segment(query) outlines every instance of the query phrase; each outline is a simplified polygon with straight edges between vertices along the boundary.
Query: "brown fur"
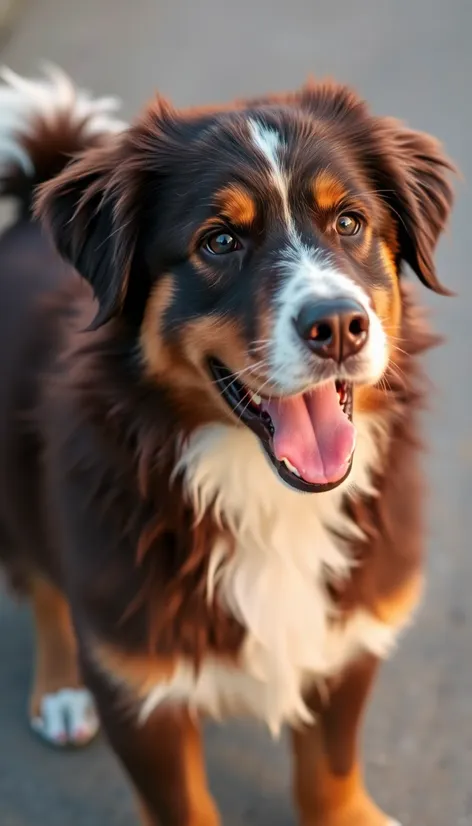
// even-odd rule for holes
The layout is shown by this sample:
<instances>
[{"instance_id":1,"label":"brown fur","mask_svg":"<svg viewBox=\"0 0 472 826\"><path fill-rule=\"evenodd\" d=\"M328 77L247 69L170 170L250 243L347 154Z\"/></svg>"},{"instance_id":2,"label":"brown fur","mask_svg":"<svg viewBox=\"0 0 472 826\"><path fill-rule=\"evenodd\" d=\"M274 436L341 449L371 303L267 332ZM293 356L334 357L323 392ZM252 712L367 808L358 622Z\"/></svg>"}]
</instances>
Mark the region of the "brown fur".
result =
<instances>
[{"instance_id":1,"label":"brown fur","mask_svg":"<svg viewBox=\"0 0 472 826\"><path fill-rule=\"evenodd\" d=\"M385 826L386 817L373 803L365 791L358 753L358 730L360 721L377 666L375 658L365 657L349 669L339 683L333 687L326 705L321 704L319 698L315 694L311 703L318 714L318 725L292 730L292 746L294 754L294 791L300 815L300 826L366 826Z\"/></svg>"},{"instance_id":2,"label":"brown fur","mask_svg":"<svg viewBox=\"0 0 472 826\"><path fill-rule=\"evenodd\" d=\"M343 508L364 534L364 540L338 539L356 564L346 582L326 581L344 622L359 608L387 622L395 622L412 608L421 582L423 481L418 466L418 416L425 394L419 358L435 341L418 316L413 295L402 283L405 261L428 287L445 293L434 268L434 250L453 198L445 173L452 168L436 142L393 121L373 117L351 91L332 84L309 85L299 92L228 107L221 123L219 108L178 113L160 99L150 104L128 131L92 148L42 188L37 208L69 270L32 220L20 222L0 243L1 349L10 354L0 382L0 522L3 560L14 581L29 582L35 572L34 597L40 639L38 678L33 704L36 711L41 694L55 688L58 652L65 665L64 681L77 680L66 600L71 607L84 679L94 694L108 737L135 785L149 826L217 826L219 819L206 787L198 728L187 709L161 709L141 727L136 720L137 701L156 678L168 678L182 656L197 669L207 656L236 663L247 631L207 590L211 550L221 536L232 543L229 527L208 509L199 522L174 469L183 441L205 422L235 422L204 366L209 355L219 358L235 372L255 365L253 343L265 338L273 323L272 295L282 277L275 263L284 229L273 187L244 132L246 107L286 128L290 136L296 208L305 208L303 228L369 294L390 338L390 367L379 385L355 389L355 411L375 411L383 421L386 435L379 437L382 460L373 483L378 495L345 494ZM328 707L313 698L322 726L294 734L296 795L303 826L384 826L386 820L363 792L356 742L359 721L376 663L362 660L332 682ZM203 254L197 239L224 220L245 225L252 263L221 264ZM332 233L332 218L346 194L367 213L368 233L348 247ZM40 153L45 134L39 128L28 141L31 155ZM69 137L59 124L54 146L70 147ZM218 177L212 180L207 158L219 158ZM227 183L236 167L245 184ZM17 179L9 188L21 195Z\"/></svg>"}]
</instances>

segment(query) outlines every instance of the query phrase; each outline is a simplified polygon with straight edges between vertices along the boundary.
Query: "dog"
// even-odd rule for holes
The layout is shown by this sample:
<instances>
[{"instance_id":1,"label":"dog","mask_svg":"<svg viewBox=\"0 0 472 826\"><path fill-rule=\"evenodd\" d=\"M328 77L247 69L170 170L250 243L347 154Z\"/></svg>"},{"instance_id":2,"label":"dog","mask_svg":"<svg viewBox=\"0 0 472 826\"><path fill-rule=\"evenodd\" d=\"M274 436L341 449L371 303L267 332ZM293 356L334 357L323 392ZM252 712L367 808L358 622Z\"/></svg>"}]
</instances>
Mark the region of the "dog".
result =
<instances>
[{"instance_id":1,"label":"dog","mask_svg":"<svg viewBox=\"0 0 472 826\"><path fill-rule=\"evenodd\" d=\"M3 361L0 385L0 529L3 566L10 584L31 600L37 630L37 663L30 708L31 725L45 740L58 746L87 744L101 725L134 786L143 824L173 826L215 826L221 821L206 782L199 727L200 717L252 716L265 722L274 735L288 725L292 745L294 799L301 826L394 826L365 791L358 747L360 722L377 669L413 616L422 593L424 475L421 468L420 413L430 393L420 358L436 341L404 272L406 265L431 291L448 294L435 272L434 252L451 210L453 165L434 138L372 113L354 91L332 81L310 82L297 91L180 112L158 95L130 126L118 120L114 99L92 99L55 68L42 79L28 81L6 70L0 96L0 163L3 195L16 199L18 214L0 240L0 308Z\"/></svg>"}]
</instances>

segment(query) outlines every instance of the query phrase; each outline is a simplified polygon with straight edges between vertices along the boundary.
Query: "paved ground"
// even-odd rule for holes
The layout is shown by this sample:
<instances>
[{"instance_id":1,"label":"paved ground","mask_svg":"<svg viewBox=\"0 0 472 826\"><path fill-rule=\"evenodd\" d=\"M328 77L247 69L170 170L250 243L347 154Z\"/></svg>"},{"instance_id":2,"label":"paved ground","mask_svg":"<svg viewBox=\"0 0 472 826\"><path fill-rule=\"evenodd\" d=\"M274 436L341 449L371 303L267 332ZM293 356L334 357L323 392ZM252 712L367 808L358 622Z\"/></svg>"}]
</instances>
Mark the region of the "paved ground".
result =
<instances>
[{"instance_id":1,"label":"paved ground","mask_svg":"<svg viewBox=\"0 0 472 826\"><path fill-rule=\"evenodd\" d=\"M334 75L357 85L379 112L393 113L442 137L467 179L472 180L471 140L472 2L465 0L360 0L352 3L327 0L240 0L236 3L199 0L23 0L23 7L0 58L20 72L35 72L39 58L56 60L94 90L122 94L129 115L158 87L181 104L298 85L309 72ZM472 281L469 266L472 208L467 183L462 185L451 233L440 249L442 277L461 294L457 300L430 299L439 327L450 336L450 344L430 360L439 392L434 416L427 423L435 450L428 463L432 479L430 589L421 617L393 662L385 670L369 714L366 738L369 782L379 801L408 826L470 826L472 822L472 611L471 506L472 464L471 389L470 385ZM133 826L131 801L120 772L101 742L85 753L63 757L40 746L30 737L23 718L30 672L31 630L27 613L3 601L0 610L0 826ZM293 822L288 795L288 769L285 750L254 729L239 727L207 734L211 782L222 805L226 826L290 826Z\"/></svg>"}]
</instances>

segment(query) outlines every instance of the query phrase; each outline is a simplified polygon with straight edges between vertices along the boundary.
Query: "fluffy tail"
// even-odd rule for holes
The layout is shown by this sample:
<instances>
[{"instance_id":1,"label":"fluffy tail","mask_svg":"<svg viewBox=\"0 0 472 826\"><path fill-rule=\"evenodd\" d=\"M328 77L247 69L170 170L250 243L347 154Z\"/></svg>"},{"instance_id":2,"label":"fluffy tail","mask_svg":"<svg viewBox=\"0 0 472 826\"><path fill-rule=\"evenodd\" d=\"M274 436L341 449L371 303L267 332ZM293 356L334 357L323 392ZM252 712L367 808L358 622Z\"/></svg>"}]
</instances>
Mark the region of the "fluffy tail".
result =
<instances>
[{"instance_id":1,"label":"fluffy tail","mask_svg":"<svg viewBox=\"0 0 472 826\"><path fill-rule=\"evenodd\" d=\"M44 67L44 78L31 80L19 76L7 68L0 70L0 78L4 81L0 86L0 195L13 196L18 200L22 217L30 217L34 190L40 184L58 174L74 154L97 144L108 134L119 132L127 126L113 115L120 106L119 100L111 97L94 98L87 92L77 88L66 74L58 68L49 64Z\"/></svg>"}]
</instances>

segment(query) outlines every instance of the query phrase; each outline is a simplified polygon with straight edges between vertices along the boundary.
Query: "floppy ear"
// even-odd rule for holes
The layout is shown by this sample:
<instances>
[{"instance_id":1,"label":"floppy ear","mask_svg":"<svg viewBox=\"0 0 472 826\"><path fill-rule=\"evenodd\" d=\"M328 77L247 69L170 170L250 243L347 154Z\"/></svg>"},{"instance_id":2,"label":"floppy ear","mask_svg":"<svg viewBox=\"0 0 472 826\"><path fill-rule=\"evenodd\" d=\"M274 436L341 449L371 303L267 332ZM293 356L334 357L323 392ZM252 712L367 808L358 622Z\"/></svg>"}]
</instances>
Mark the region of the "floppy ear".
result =
<instances>
[{"instance_id":1,"label":"floppy ear","mask_svg":"<svg viewBox=\"0 0 472 826\"><path fill-rule=\"evenodd\" d=\"M125 139L120 135L102 147L91 150L69 165L55 178L40 187L35 212L47 227L61 256L72 264L83 278L89 282L99 303L99 310L92 324L95 330L122 310L127 290L136 243L137 225L137 210L136 183L125 163Z\"/></svg>"},{"instance_id":2,"label":"floppy ear","mask_svg":"<svg viewBox=\"0 0 472 826\"><path fill-rule=\"evenodd\" d=\"M397 266L404 260L428 288L445 295L452 294L438 281L434 263L434 254L439 237L447 222L453 201L453 192L449 181L450 173L457 171L445 154L439 142L429 135L405 128L399 121L389 118L371 117L365 102L350 88L328 80L318 84L310 80L296 97L296 103L338 130L338 137L349 137L351 145L362 163L366 165L368 174L378 193L389 207L397 228L398 249Z\"/></svg>"},{"instance_id":3,"label":"floppy ear","mask_svg":"<svg viewBox=\"0 0 472 826\"><path fill-rule=\"evenodd\" d=\"M450 173L456 172L454 165L445 155L439 142L427 134L407 129L395 120L385 118L378 121L379 130L375 148L376 160L372 171L380 194L388 206L397 225L399 250L397 258L405 260L426 287L440 294L447 295L453 294L441 285L436 273L434 255L438 240L447 223L453 202L453 191L449 181Z\"/></svg>"}]
</instances>

